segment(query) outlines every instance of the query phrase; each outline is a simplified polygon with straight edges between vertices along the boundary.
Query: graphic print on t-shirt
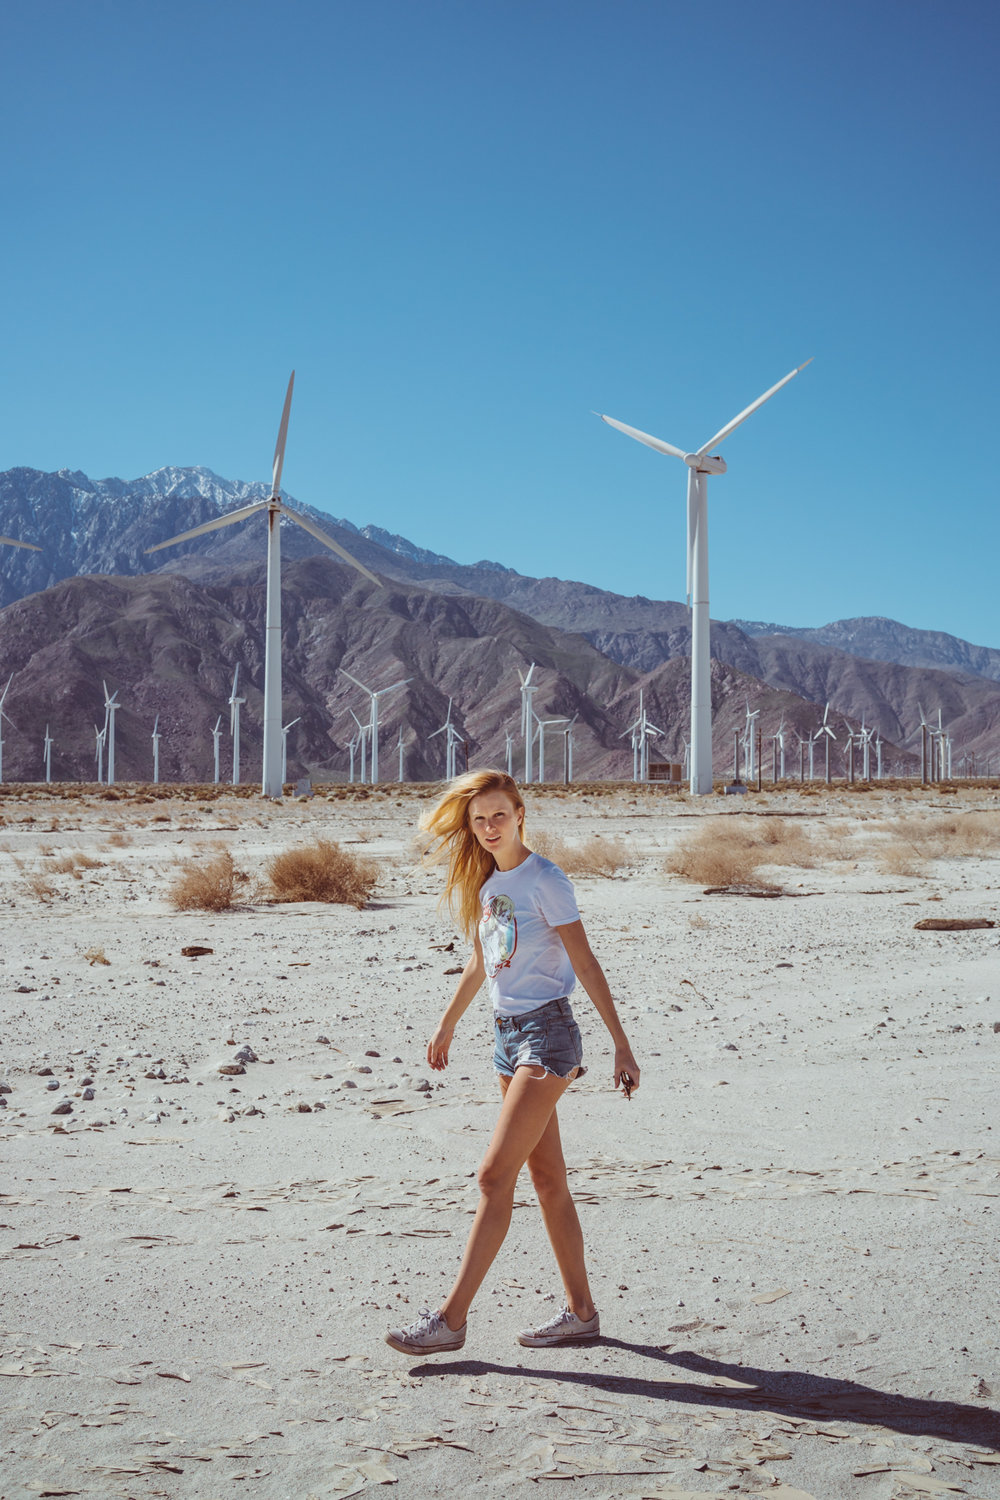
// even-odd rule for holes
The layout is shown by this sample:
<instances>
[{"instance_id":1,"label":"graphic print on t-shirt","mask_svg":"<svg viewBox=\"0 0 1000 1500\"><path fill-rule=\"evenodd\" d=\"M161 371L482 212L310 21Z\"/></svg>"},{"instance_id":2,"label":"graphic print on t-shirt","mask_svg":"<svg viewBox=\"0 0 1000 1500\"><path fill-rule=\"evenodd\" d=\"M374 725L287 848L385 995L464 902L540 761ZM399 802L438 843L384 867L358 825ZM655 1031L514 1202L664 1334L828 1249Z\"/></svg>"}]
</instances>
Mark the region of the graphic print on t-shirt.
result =
<instances>
[{"instance_id":1,"label":"graphic print on t-shirt","mask_svg":"<svg viewBox=\"0 0 1000 1500\"><path fill-rule=\"evenodd\" d=\"M493 978L505 967L509 965L517 945L517 926L514 903L509 895L499 894L484 903L480 931L486 973L489 978Z\"/></svg>"}]
</instances>

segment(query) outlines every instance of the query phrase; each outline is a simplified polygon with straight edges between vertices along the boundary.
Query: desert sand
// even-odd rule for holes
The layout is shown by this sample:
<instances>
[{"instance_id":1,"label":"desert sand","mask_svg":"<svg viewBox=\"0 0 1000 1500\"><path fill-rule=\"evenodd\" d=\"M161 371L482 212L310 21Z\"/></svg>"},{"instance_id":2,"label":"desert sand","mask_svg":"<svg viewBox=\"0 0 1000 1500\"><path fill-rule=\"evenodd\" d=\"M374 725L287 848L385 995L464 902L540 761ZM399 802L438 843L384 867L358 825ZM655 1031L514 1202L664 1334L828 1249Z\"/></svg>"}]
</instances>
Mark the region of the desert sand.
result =
<instances>
[{"instance_id":1,"label":"desert sand","mask_svg":"<svg viewBox=\"0 0 1000 1500\"><path fill-rule=\"evenodd\" d=\"M413 1363L384 1345L383 1331L439 1304L451 1280L477 1198L475 1171L498 1111L485 992L459 1029L447 1074L430 1073L423 1053L467 946L436 902L441 880L413 863L419 791L391 787L366 795L269 805L225 794L212 801L6 794L0 802L2 961L0 1256L0 1496L339 1497L354 1494L509 1496L551 1487L592 1498L754 1495L872 1500L908 1495L1000 1496L998 1305L1000 927L935 933L913 927L926 916L1000 919L1000 846L917 861L883 858L886 819L1000 814L997 791L764 794L741 802L626 790L528 794L528 828L575 843L598 833L625 853L614 875L575 877L581 910L644 1071L631 1102L613 1091L607 1034L582 990L574 998L590 1069L559 1109L604 1337L590 1348L525 1350L513 1336L558 1308L560 1288L526 1173L507 1241L472 1313L462 1353ZM780 898L717 895L664 869L664 857L712 818L782 815L827 840L816 863L766 870ZM268 855L321 834L378 861L381 881L366 908L266 902L256 885ZM230 912L176 912L167 898L180 864L222 842L249 877Z\"/></svg>"}]
</instances>

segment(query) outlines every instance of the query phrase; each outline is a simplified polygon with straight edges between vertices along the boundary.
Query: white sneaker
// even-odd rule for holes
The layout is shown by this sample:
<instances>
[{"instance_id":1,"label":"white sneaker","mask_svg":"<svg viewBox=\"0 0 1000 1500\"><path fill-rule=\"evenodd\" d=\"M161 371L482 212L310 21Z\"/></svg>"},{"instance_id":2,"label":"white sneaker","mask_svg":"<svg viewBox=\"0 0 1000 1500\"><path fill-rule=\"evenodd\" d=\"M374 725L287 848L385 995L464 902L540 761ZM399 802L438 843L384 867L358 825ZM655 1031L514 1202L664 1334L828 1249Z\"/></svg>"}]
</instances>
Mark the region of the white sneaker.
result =
<instances>
[{"instance_id":1,"label":"white sneaker","mask_svg":"<svg viewBox=\"0 0 1000 1500\"><path fill-rule=\"evenodd\" d=\"M541 1325L520 1331L516 1339L525 1347L543 1347L567 1344L593 1339L600 1336L599 1312L595 1312L591 1319L582 1321L564 1305L559 1313Z\"/></svg>"},{"instance_id":2,"label":"white sneaker","mask_svg":"<svg viewBox=\"0 0 1000 1500\"><path fill-rule=\"evenodd\" d=\"M408 1328L390 1329L385 1335L385 1342L398 1351L411 1356L454 1351L463 1347L466 1337L467 1321L457 1330L452 1330L440 1313L425 1308L420 1310L419 1320Z\"/></svg>"}]
</instances>

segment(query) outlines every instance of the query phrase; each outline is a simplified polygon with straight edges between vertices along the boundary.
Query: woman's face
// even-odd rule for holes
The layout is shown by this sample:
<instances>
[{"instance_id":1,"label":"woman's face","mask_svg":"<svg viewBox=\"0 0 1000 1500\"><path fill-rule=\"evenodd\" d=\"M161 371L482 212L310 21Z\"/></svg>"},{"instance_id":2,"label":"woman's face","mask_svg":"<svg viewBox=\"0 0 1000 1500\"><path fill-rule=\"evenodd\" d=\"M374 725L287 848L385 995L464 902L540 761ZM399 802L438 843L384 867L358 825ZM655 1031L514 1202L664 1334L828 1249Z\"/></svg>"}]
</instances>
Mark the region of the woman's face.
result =
<instances>
[{"instance_id":1,"label":"woman's face","mask_svg":"<svg viewBox=\"0 0 1000 1500\"><path fill-rule=\"evenodd\" d=\"M483 793L473 798L469 805L468 815L470 827L478 842L493 855L499 864L503 865L505 855L516 851L521 842L520 831L524 810L517 807L507 793L500 791Z\"/></svg>"}]
</instances>

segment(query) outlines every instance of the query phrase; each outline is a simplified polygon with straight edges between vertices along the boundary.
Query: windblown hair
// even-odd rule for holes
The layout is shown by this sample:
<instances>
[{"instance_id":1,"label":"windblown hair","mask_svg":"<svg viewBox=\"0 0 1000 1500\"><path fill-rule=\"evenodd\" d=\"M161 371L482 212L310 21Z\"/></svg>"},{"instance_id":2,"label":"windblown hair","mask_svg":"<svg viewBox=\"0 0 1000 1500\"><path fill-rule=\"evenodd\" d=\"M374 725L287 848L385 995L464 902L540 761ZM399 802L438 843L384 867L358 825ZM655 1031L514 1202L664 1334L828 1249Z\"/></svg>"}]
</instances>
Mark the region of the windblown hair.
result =
<instances>
[{"instance_id":1,"label":"windblown hair","mask_svg":"<svg viewBox=\"0 0 1000 1500\"><path fill-rule=\"evenodd\" d=\"M467 936L473 935L480 916L479 892L496 867L495 859L476 839L470 826L469 809L472 800L483 793L502 792L508 796L516 809L524 810L524 803L514 779L500 770L486 769L467 773L452 781L434 808L422 816L419 827L431 836L424 858L427 863L448 863L443 900L450 908ZM523 838L524 824L522 820L521 833Z\"/></svg>"}]
</instances>

